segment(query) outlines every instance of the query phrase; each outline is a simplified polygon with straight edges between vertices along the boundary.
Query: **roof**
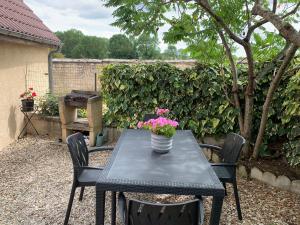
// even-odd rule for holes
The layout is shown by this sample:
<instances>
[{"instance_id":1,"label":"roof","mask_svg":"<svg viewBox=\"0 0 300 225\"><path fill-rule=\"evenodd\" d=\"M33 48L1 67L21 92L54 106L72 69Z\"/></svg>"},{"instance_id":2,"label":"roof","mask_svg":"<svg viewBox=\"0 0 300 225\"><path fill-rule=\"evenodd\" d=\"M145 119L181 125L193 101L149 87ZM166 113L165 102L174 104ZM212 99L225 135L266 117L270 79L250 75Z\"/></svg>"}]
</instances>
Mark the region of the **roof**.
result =
<instances>
[{"instance_id":1,"label":"roof","mask_svg":"<svg viewBox=\"0 0 300 225\"><path fill-rule=\"evenodd\" d=\"M50 29L43 24L42 20L40 20L28 6L21 0L0 0L0 34L11 36L40 43L49 45L54 46L60 46L60 41Z\"/></svg>"}]
</instances>

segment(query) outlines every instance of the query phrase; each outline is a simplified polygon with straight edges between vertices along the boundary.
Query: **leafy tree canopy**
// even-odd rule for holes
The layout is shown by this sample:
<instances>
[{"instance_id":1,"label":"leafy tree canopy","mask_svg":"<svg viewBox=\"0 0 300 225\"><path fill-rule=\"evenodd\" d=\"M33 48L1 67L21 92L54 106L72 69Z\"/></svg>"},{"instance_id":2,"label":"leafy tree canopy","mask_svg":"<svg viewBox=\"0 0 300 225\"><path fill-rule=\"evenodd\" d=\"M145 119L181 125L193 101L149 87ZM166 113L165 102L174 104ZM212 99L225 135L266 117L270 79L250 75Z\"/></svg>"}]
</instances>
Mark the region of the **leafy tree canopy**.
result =
<instances>
[{"instance_id":1,"label":"leafy tree canopy","mask_svg":"<svg viewBox=\"0 0 300 225\"><path fill-rule=\"evenodd\" d=\"M67 58L93 58L98 59L107 58L108 56L108 39L94 36L90 36L84 35L81 31L73 29L63 32L58 31L56 34L59 37L63 44L62 46L61 53Z\"/></svg>"},{"instance_id":2,"label":"leafy tree canopy","mask_svg":"<svg viewBox=\"0 0 300 225\"><path fill-rule=\"evenodd\" d=\"M109 55L111 58L124 59L129 59L136 58L136 54L135 53L133 44L129 39L129 38L122 34L116 34L118 35L114 35L110 38L109 43L108 50L109 48Z\"/></svg>"},{"instance_id":3,"label":"leafy tree canopy","mask_svg":"<svg viewBox=\"0 0 300 225\"><path fill-rule=\"evenodd\" d=\"M116 8L113 14L116 19L113 25L117 26L131 34L138 35L145 33L156 33L164 25L169 25L170 27L168 31L164 33L164 41L173 44L179 41L183 41L187 43L191 56L205 62L220 62L220 58L226 60L224 49L216 31L219 26L209 16L205 10L197 4L197 1L186 1L182 0L170 1L152 0L154 1L133 0L106 0L106 6ZM243 39L247 33L249 26L249 19L253 22L260 21L259 17L250 18L250 10L254 5L254 1L236 0L212 0L208 1L201 1L208 3L217 16L222 18L224 22L230 30ZM255 60L260 61L272 59L274 55L278 54L284 45L284 40L278 33L270 32L263 26L259 28L251 42L255 46L253 49ZM277 8L279 15L284 15L293 9L298 0L285 0L283 1L278 1ZM236 47L230 39L227 39L231 48L238 51L232 51L239 55L244 53ZM269 0L264 0L262 5L266 8L272 10L272 5ZM297 22L299 18L299 12L292 16L288 21Z\"/></svg>"}]
</instances>

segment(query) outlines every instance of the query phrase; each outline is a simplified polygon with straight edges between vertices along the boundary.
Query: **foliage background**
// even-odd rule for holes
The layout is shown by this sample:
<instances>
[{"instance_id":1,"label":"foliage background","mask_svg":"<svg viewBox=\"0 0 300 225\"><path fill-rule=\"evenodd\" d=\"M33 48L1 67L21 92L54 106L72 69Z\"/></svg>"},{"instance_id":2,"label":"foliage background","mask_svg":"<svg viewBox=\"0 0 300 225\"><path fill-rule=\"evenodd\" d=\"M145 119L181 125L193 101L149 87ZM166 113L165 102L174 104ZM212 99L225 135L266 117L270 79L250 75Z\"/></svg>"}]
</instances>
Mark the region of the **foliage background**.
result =
<instances>
[{"instance_id":1,"label":"foliage background","mask_svg":"<svg viewBox=\"0 0 300 225\"><path fill-rule=\"evenodd\" d=\"M212 65L206 66L198 64L195 68L182 70L168 64L160 63L156 64L118 65L110 65L104 68L102 75L100 76L103 94L108 108L105 118L107 125L115 124L119 127L136 127L137 121L141 120L144 114L153 112L156 107L169 108L173 113L173 118L180 122L180 128L191 129L197 137L202 137L206 135L223 135L231 131L238 132L237 115L236 109L232 106L230 96L232 82L230 74L227 68L219 65ZM270 111L266 135L265 142L261 149L261 155L270 155L275 153L266 148L273 142L279 140L285 144L285 149L288 159L291 165L296 165L300 164L299 144L295 145L295 141L299 135L295 134L295 126L299 127L300 115L299 87L300 72L292 69L286 75L274 97L273 105ZM262 106L266 93L269 82L272 78L273 70L257 78L254 115L253 133L258 131ZM240 88L244 89L246 85L246 71L241 67L239 72L240 76ZM294 156L289 158L288 155ZM290 132L294 132L293 136ZM258 66L265 66L261 64Z\"/></svg>"}]
</instances>

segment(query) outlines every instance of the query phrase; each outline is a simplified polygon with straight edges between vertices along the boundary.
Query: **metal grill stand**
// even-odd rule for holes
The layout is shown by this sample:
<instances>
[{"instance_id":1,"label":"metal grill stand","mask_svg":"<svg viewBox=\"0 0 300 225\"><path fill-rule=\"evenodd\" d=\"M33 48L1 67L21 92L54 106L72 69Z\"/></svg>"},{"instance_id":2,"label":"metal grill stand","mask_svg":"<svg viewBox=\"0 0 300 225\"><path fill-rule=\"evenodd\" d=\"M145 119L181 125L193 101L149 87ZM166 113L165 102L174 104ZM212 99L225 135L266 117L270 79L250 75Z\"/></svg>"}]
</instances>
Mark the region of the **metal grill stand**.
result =
<instances>
[{"instance_id":1,"label":"metal grill stand","mask_svg":"<svg viewBox=\"0 0 300 225\"><path fill-rule=\"evenodd\" d=\"M99 96L97 92L83 91L72 91L71 94L65 96L59 99L59 110L60 118L62 126L62 140L66 143L66 138L74 132L72 131L89 131L89 143L90 147L95 146L96 139L96 135L102 130L102 100L101 96ZM77 108L87 108L87 119L77 119Z\"/></svg>"}]
</instances>

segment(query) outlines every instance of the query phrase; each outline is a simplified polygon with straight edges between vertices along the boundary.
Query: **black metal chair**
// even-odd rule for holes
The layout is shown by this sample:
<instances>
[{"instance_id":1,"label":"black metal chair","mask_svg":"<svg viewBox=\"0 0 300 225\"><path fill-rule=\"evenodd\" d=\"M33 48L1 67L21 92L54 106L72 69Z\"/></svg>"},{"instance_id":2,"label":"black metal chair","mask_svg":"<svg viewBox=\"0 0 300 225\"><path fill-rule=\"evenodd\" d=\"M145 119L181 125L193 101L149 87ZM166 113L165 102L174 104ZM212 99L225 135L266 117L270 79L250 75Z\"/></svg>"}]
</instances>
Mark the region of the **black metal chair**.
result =
<instances>
[{"instance_id":1,"label":"black metal chair","mask_svg":"<svg viewBox=\"0 0 300 225\"><path fill-rule=\"evenodd\" d=\"M74 170L73 182L69 201L65 219L64 225L68 224L70 214L72 206L75 193L77 187L81 187L80 195L78 200L82 202L84 191L85 186L95 186L100 173L103 168L99 167L92 167L88 166L89 164L89 154L93 152L108 150L113 150L113 147L101 147L93 148L93 150L88 151L88 149L85 142L84 137L81 133L77 133L70 135L67 139L67 143L72 160L73 164L73 172ZM113 193L111 198L116 198L115 193Z\"/></svg>"},{"instance_id":2,"label":"black metal chair","mask_svg":"<svg viewBox=\"0 0 300 225\"><path fill-rule=\"evenodd\" d=\"M204 219L204 211L203 204L201 199L197 199L186 202L174 204L170 204L150 203L132 199L128 200L123 193L119 193L119 210L122 221L124 225L198 225L203 223Z\"/></svg>"},{"instance_id":3,"label":"black metal chair","mask_svg":"<svg viewBox=\"0 0 300 225\"><path fill-rule=\"evenodd\" d=\"M206 144L200 144L200 147L210 149L216 152L219 156L221 160L221 163L213 163L211 164L218 177L223 184L226 192L226 183L230 183L233 184L234 192L236 203L237 211L239 220L242 220L242 215L241 211L239 198L236 177L236 170L237 162L239 158L242 148L245 143L245 139L240 135L233 133L227 135L222 148L218 146Z\"/></svg>"}]
</instances>

